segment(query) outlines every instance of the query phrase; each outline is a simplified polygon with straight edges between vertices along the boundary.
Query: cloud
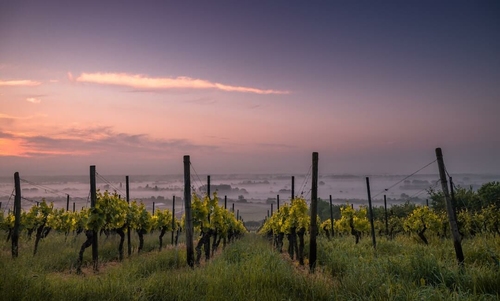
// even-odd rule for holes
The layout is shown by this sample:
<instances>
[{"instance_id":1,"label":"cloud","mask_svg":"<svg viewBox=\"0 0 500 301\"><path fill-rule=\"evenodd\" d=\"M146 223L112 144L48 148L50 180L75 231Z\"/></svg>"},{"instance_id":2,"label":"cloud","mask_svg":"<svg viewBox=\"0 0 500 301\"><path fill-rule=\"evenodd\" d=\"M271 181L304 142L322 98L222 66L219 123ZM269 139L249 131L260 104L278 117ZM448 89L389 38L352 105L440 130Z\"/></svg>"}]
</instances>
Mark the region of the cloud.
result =
<instances>
[{"instance_id":1,"label":"cloud","mask_svg":"<svg viewBox=\"0 0 500 301\"><path fill-rule=\"evenodd\" d=\"M0 119L7 119L14 120L29 119L33 117L30 116L26 117L22 117L14 116L6 114L0 113Z\"/></svg>"},{"instance_id":2,"label":"cloud","mask_svg":"<svg viewBox=\"0 0 500 301\"><path fill-rule=\"evenodd\" d=\"M36 86L41 85L41 82L29 80L10 80L6 81L4 80L0 80L0 86Z\"/></svg>"},{"instance_id":3,"label":"cloud","mask_svg":"<svg viewBox=\"0 0 500 301\"><path fill-rule=\"evenodd\" d=\"M188 152L194 150L199 150L210 151L216 149L216 146L204 145L199 145L184 139L155 139L146 134L139 134L117 133L111 127L101 126L100 127L78 128L72 128L57 132L41 135L9 132L0 130L0 136L6 149L11 146L9 156L26 157L53 156L65 155L72 156L85 156L101 154L114 155L124 154L135 158L160 158L166 156L166 154L174 154ZM0 156L5 155L0 152Z\"/></svg>"},{"instance_id":4,"label":"cloud","mask_svg":"<svg viewBox=\"0 0 500 301\"><path fill-rule=\"evenodd\" d=\"M262 94L288 94L291 92L287 91L263 89L239 86L234 86L211 82L207 80L197 79L182 76L173 78L160 78L148 77L143 75L122 73L82 73L78 78L77 76L76 81L106 85L126 86L138 89L215 89L230 92L236 92ZM68 71L68 78L73 81L73 76Z\"/></svg>"},{"instance_id":5,"label":"cloud","mask_svg":"<svg viewBox=\"0 0 500 301\"><path fill-rule=\"evenodd\" d=\"M60 81L57 79L52 79L48 81L51 83L57 83Z\"/></svg>"},{"instance_id":6,"label":"cloud","mask_svg":"<svg viewBox=\"0 0 500 301\"><path fill-rule=\"evenodd\" d=\"M38 104L42 101L38 98L31 97L29 98L28 98L25 100L34 104Z\"/></svg>"}]
</instances>

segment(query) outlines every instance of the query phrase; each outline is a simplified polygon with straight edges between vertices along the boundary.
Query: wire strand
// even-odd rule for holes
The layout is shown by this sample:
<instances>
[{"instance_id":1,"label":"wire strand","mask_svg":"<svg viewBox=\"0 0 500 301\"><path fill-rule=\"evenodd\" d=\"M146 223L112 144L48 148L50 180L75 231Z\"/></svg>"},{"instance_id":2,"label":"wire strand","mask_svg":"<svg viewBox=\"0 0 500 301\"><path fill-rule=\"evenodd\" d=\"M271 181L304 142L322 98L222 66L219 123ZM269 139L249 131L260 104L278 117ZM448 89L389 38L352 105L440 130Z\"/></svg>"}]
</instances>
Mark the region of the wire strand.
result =
<instances>
[{"instance_id":1,"label":"wire strand","mask_svg":"<svg viewBox=\"0 0 500 301\"><path fill-rule=\"evenodd\" d=\"M395 183L389 187L383 190L372 197L373 199L380 195L381 194L388 191L405 180L416 174L424 169L437 161L437 159L436 159L431 162L420 168L411 174L407 176Z\"/></svg>"},{"instance_id":2,"label":"wire strand","mask_svg":"<svg viewBox=\"0 0 500 301\"><path fill-rule=\"evenodd\" d=\"M46 191L44 192L48 192L61 197L65 197L69 194L59 192L58 190L51 188L47 186L35 183L36 182L29 181L25 179L20 178L20 181L42 189Z\"/></svg>"},{"instance_id":3,"label":"wire strand","mask_svg":"<svg viewBox=\"0 0 500 301\"><path fill-rule=\"evenodd\" d=\"M122 190L113 185L112 183L103 176L101 175L96 171L96 174L97 178L98 178L110 186L116 192L120 192L120 194L124 194L125 196L125 192Z\"/></svg>"}]
</instances>

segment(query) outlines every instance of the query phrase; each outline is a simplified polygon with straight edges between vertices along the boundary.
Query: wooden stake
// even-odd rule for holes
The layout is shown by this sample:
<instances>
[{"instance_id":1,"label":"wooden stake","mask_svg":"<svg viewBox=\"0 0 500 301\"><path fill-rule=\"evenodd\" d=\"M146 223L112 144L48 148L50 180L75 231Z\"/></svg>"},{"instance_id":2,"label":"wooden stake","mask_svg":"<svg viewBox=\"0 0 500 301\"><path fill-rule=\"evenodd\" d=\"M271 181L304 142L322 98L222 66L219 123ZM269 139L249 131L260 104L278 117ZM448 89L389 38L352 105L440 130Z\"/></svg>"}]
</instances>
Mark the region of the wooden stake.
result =
<instances>
[{"instance_id":1,"label":"wooden stake","mask_svg":"<svg viewBox=\"0 0 500 301\"><path fill-rule=\"evenodd\" d=\"M67 201L66 199L67 202L66 211L70 211L69 210L70 197L68 193L67 196Z\"/></svg>"},{"instance_id":2,"label":"wooden stake","mask_svg":"<svg viewBox=\"0 0 500 301\"><path fill-rule=\"evenodd\" d=\"M310 272L314 272L317 256L317 243L316 239L317 233L317 204L318 182L318 165L319 157L317 152L313 152L312 157L312 176L311 199L311 204L310 241L309 264Z\"/></svg>"},{"instance_id":3,"label":"wooden stake","mask_svg":"<svg viewBox=\"0 0 500 301\"><path fill-rule=\"evenodd\" d=\"M277 196L277 210L279 213L280 203L280 199L278 194Z\"/></svg>"},{"instance_id":4,"label":"wooden stake","mask_svg":"<svg viewBox=\"0 0 500 301\"><path fill-rule=\"evenodd\" d=\"M331 225L331 229L332 229L331 231L332 237L333 239L334 233L334 227L333 212L332 195L329 196L330 206L330 211Z\"/></svg>"},{"instance_id":5,"label":"wooden stake","mask_svg":"<svg viewBox=\"0 0 500 301\"><path fill-rule=\"evenodd\" d=\"M368 197L369 209L370 219L371 229L371 233L372 237L373 247L376 248L376 241L374 225L374 221L372 205L371 194L369 181L369 177L366 177L366 181Z\"/></svg>"},{"instance_id":6,"label":"wooden stake","mask_svg":"<svg viewBox=\"0 0 500 301\"><path fill-rule=\"evenodd\" d=\"M387 202L386 195L384 195L384 205L385 221L385 230L387 236L388 234L388 217L387 206Z\"/></svg>"},{"instance_id":7,"label":"wooden stake","mask_svg":"<svg viewBox=\"0 0 500 301\"><path fill-rule=\"evenodd\" d=\"M225 195L224 198L224 209L227 210L227 195Z\"/></svg>"},{"instance_id":8,"label":"wooden stake","mask_svg":"<svg viewBox=\"0 0 500 301\"><path fill-rule=\"evenodd\" d=\"M18 255L18 248L19 232L21 213L21 192L20 177L18 172L15 172L14 176L15 188L14 211L14 216L15 218L13 232L11 237L12 241L12 257L17 259Z\"/></svg>"},{"instance_id":9,"label":"wooden stake","mask_svg":"<svg viewBox=\"0 0 500 301\"><path fill-rule=\"evenodd\" d=\"M295 196L295 178L293 175L291 178L291 200L293 200Z\"/></svg>"},{"instance_id":10,"label":"wooden stake","mask_svg":"<svg viewBox=\"0 0 500 301\"><path fill-rule=\"evenodd\" d=\"M155 202L153 202L152 211L152 215L155 215Z\"/></svg>"},{"instance_id":11,"label":"wooden stake","mask_svg":"<svg viewBox=\"0 0 500 301\"><path fill-rule=\"evenodd\" d=\"M91 165L93 166L90 166L90 185L91 201L91 205L92 211L93 211L96 205L97 198L96 181L96 169L95 165ZM91 231L93 232L92 241L92 251L93 267L94 271L98 271L98 232L94 229Z\"/></svg>"},{"instance_id":12,"label":"wooden stake","mask_svg":"<svg viewBox=\"0 0 500 301\"><path fill-rule=\"evenodd\" d=\"M446 203L446 207L448 215L450 225L450 229L452 234L455 251L458 263L461 267L464 262L464 256L461 244L461 240L457 224L455 217L454 210L451 199L449 193L447 179L446 175L444 162L441 148L436 148L436 154L441 183L443 193L445 197Z\"/></svg>"},{"instance_id":13,"label":"wooden stake","mask_svg":"<svg viewBox=\"0 0 500 301\"><path fill-rule=\"evenodd\" d=\"M184 190L185 212L186 244L187 258L187 262L190 267L194 267L194 258L193 235L193 231L191 211L191 192L190 169L190 156L186 155L183 160L184 166Z\"/></svg>"},{"instance_id":14,"label":"wooden stake","mask_svg":"<svg viewBox=\"0 0 500 301\"><path fill-rule=\"evenodd\" d=\"M172 226L171 241L172 246L174 243L174 238L175 224L175 195L173 196L172 213Z\"/></svg>"},{"instance_id":15,"label":"wooden stake","mask_svg":"<svg viewBox=\"0 0 500 301\"><path fill-rule=\"evenodd\" d=\"M210 175L207 175L207 194L210 200L211 190L210 188L211 184L211 179Z\"/></svg>"},{"instance_id":16,"label":"wooden stake","mask_svg":"<svg viewBox=\"0 0 500 301\"><path fill-rule=\"evenodd\" d=\"M131 230L130 225L128 225L127 232L127 246L128 256L131 256L132 251L131 248ZM127 204L130 204L130 194L129 177L127 174L126 179L126 196Z\"/></svg>"}]
</instances>

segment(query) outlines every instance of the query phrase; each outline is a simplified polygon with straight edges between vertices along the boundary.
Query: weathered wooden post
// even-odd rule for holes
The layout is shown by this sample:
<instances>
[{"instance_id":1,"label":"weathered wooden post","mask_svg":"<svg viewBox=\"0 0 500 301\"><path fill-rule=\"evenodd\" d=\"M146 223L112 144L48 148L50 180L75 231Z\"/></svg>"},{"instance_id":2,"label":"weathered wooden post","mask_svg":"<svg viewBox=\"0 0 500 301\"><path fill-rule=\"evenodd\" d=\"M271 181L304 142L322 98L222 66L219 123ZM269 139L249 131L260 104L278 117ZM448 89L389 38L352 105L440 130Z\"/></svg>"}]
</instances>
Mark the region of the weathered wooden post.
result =
<instances>
[{"instance_id":1,"label":"weathered wooden post","mask_svg":"<svg viewBox=\"0 0 500 301\"><path fill-rule=\"evenodd\" d=\"M330 207L330 211L331 225L331 230L332 228L331 233L333 239L334 233L334 225L333 212L332 195L329 196Z\"/></svg>"},{"instance_id":2,"label":"weathered wooden post","mask_svg":"<svg viewBox=\"0 0 500 301\"><path fill-rule=\"evenodd\" d=\"M233 201L232 206L232 212L234 215L235 210L235 206Z\"/></svg>"},{"instance_id":3,"label":"weathered wooden post","mask_svg":"<svg viewBox=\"0 0 500 301\"><path fill-rule=\"evenodd\" d=\"M317 256L317 243L316 239L317 233L317 204L318 182L318 163L319 157L317 152L313 152L312 157L312 176L311 199L311 208L310 241L309 264L310 272L314 272Z\"/></svg>"},{"instance_id":4,"label":"weathered wooden post","mask_svg":"<svg viewBox=\"0 0 500 301\"><path fill-rule=\"evenodd\" d=\"M450 192L451 200L453 211L455 221L457 221L457 217L456 213L457 203L455 197L454 186L452 177L450 175L449 179L450 187Z\"/></svg>"},{"instance_id":5,"label":"weathered wooden post","mask_svg":"<svg viewBox=\"0 0 500 301\"><path fill-rule=\"evenodd\" d=\"M237 209L236 219L239 220L239 209Z\"/></svg>"},{"instance_id":6,"label":"weathered wooden post","mask_svg":"<svg viewBox=\"0 0 500 301\"><path fill-rule=\"evenodd\" d=\"M277 196L277 211L279 212L280 205L280 201L279 194Z\"/></svg>"},{"instance_id":7,"label":"weathered wooden post","mask_svg":"<svg viewBox=\"0 0 500 301\"><path fill-rule=\"evenodd\" d=\"M174 240L175 224L175 195L173 196L172 213L172 229L171 238L171 242L172 246L174 244Z\"/></svg>"},{"instance_id":8,"label":"weathered wooden post","mask_svg":"<svg viewBox=\"0 0 500 301\"><path fill-rule=\"evenodd\" d=\"M227 210L227 195L225 195L224 198L224 209Z\"/></svg>"},{"instance_id":9,"label":"weathered wooden post","mask_svg":"<svg viewBox=\"0 0 500 301\"><path fill-rule=\"evenodd\" d=\"M295 196L295 178L293 175L291 178L291 200L293 200Z\"/></svg>"},{"instance_id":10,"label":"weathered wooden post","mask_svg":"<svg viewBox=\"0 0 500 301\"><path fill-rule=\"evenodd\" d=\"M190 155L185 155L183 160L184 166L184 190L185 212L185 220L186 244L187 258L187 262L190 267L194 267L194 257L193 236L193 232L191 210L191 184L190 177L191 179L190 172Z\"/></svg>"},{"instance_id":11,"label":"weathered wooden post","mask_svg":"<svg viewBox=\"0 0 500 301\"><path fill-rule=\"evenodd\" d=\"M443 194L444 194L446 202L446 207L453 239L454 246L457 259L460 266L462 266L464 262L464 256L461 244L461 240L457 224L455 217L454 210L449 193L447 180L446 175L444 162L441 148L436 148L436 154L439 172Z\"/></svg>"},{"instance_id":12,"label":"weathered wooden post","mask_svg":"<svg viewBox=\"0 0 500 301\"><path fill-rule=\"evenodd\" d=\"M69 194L67 194L66 205L66 211L70 211L69 210L70 197Z\"/></svg>"},{"instance_id":13,"label":"weathered wooden post","mask_svg":"<svg viewBox=\"0 0 500 301\"><path fill-rule=\"evenodd\" d=\"M273 205L275 204L271 203L271 209L270 216L274 215L273 214Z\"/></svg>"},{"instance_id":14,"label":"weathered wooden post","mask_svg":"<svg viewBox=\"0 0 500 301\"><path fill-rule=\"evenodd\" d=\"M374 225L374 219L372 205L371 194L369 181L369 177L366 177L366 181L368 197L369 209L370 217L371 233L372 237L373 247L376 248L376 241Z\"/></svg>"},{"instance_id":15,"label":"weathered wooden post","mask_svg":"<svg viewBox=\"0 0 500 301\"><path fill-rule=\"evenodd\" d=\"M77 211L76 210L76 204L77 203L73 202L73 212Z\"/></svg>"},{"instance_id":16,"label":"weathered wooden post","mask_svg":"<svg viewBox=\"0 0 500 301\"><path fill-rule=\"evenodd\" d=\"M93 166L90 166L90 190L91 198L90 196L91 202L91 209L93 213L93 211L96 205L97 198L96 181L96 169L95 165L91 165ZM94 271L98 271L98 232L94 228L92 231L92 251L93 267Z\"/></svg>"},{"instance_id":17,"label":"weathered wooden post","mask_svg":"<svg viewBox=\"0 0 500 301\"><path fill-rule=\"evenodd\" d=\"M210 175L207 175L207 195L209 198L210 200L211 191L211 187L210 189L211 183L211 179Z\"/></svg>"},{"instance_id":18,"label":"weathered wooden post","mask_svg":"<svg viewBox=\"0 0 500 301\"><path fill-rule=\"evenodd\" d=\"M385 232L387 236L389 232L388 231L388 217L387 206L387 202L386 195L384 195L384 205L385 221Z\"/></svg>"},{"instance_id":19,"label":"weathered wooden post","mask_svg":"<svg viewBox=\"0 0 500 301\"><path fill-rule=\"evenodd\" d=\"M128 226L127 231L127 246L128 256L131 256L132 251L131 248L131 230L130 225L126 225ZM126 179L126 198L127 204L131 205L130 204L130 190L129 181L129 177L127 174Z\"/></svg>"},{"instance_id":20,"label":"weathered wooden post","mask_svg":"<svg viewBox=\"0 0 500 301\"><path fill-rule=\"evenodd\" d=\"M152 215L155 215L155 202L153 202L152 207Z\"/></svg>"},{"instance_id":21,"label":"weathered wooden post","mask_svg":"<svg viewBox=\"0 0 500 301\"><path fill-rule=\"evenodd\" d=\"M15 188L14 211L14 216L15 218L13 232L11 237L12 241L12 257L17 259L18 255L18 248L19 232L21 212L21 194L20 177L18 172L15 172L14 176Z\"/></svg>"},{"instance_id":22,"label":"weathered wooden post","mask_svg":"<svg viewBox=\"0 0 500 301\"><path fill-rule=\"evenodd\" d=\"M267 217L270 217L270 210L267 210Z\"/></svg>"}]
</instances>

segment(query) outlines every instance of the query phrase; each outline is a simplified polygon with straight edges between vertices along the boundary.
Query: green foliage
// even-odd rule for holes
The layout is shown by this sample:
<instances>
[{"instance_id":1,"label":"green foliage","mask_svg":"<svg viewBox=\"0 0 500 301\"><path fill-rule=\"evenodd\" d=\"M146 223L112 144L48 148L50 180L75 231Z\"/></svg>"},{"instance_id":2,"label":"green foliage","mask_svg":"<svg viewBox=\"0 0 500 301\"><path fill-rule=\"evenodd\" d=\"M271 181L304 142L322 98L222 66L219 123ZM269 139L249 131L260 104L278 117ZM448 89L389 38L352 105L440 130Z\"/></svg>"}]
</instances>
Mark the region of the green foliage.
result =
<instances>
[{"instance_id":1,"label":"green foliage","mask_svg":"<svg viewBox=\"0 0 500 301\"><path fill-rule=\"evenodd\" d=\"M133 229L138 230L143 230L147 232L151 231L154 225L154 221L150 213L146 210L145 206L142 202L138 205L136 201L133 201L130 205L129 214L127 220L128 225Z\"/></svg>"},{"instance_id":2,"label":"green foliage","mask_svg":"<svg viewBox=\"0 0 500 301\"><path fill-rule=\"evenodd\" d=\"M497 206L495 207L500 208L500 182L496 181L494 182L490 182L483 185L478 189L477 194L483 206L486 207L492 205Z\"/></svg>"},{"instance_id":3,"label":"green foliage","mask_svg":"<svg viewBox=\"0 0 500 301\"><path fill-rule=\"evenodd\" d=\"M342 215L340 220L335 221L335 226L338 230L342 232L347 233L351 232L353 226L355 231L364 232L369 231L370 227L369 221L367 217L367 210L366 206L362 206L358 209L353 209L348 203L341 207L341 215Z\"/></svg>"},{"instance_id":4,"label":"green foliage","mask_svg":"<svg viewBox=\"0 0 500 301\"><path fill-rule=\"evenodd\" d=\"M426 229L435 233L439 231L441 227L441 219L433 210L426 206L420 206L415 208L413 212L405 219L404 224L404 230L411 232L420 232Z\"/></svg>"}]
</instances>

